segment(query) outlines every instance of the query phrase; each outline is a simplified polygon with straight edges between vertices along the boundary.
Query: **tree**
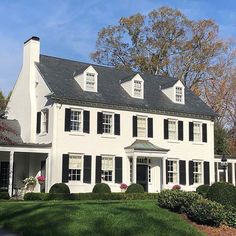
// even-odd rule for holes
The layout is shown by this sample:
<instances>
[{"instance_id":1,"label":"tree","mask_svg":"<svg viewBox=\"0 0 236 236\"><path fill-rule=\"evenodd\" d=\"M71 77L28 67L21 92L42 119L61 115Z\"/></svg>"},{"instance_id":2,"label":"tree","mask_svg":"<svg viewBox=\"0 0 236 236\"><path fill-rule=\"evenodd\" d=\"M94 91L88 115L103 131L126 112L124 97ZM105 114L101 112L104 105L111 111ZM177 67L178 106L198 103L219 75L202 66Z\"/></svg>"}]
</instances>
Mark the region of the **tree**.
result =
<instances>
[{"instance_id":1,"label":"tree","mask_svg":"<svg viewBox=\"0 0 236 236\"><path fill-rule=\"evenodd\" d=\"M0 93L0 110L5 110L6 104L6 100L1 90Z\"/></svg>"},{"instance_id":2,"label":"tree","mask_svg":"<svg viewBox=\"0 0 236 236\"><path fill-rule=\"evenodd\" d=\"M215 127L214 128L214 143L215 151L214 149L215 154L223 155L221 154L225 153L226 154L230 154L229 145L230 147L229 140L229 136L226 130L218 124L216 123Z\"/></svg>"}]
</instances>

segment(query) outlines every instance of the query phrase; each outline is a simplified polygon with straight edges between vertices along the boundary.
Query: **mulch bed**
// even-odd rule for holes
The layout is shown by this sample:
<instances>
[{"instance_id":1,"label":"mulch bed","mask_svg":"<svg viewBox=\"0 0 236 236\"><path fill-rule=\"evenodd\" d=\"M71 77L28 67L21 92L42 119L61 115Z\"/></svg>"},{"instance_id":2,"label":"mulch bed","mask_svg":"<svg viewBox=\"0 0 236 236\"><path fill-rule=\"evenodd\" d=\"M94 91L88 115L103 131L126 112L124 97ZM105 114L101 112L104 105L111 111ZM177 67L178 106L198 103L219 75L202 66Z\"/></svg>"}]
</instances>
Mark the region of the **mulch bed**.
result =
<instances>
[{"instance_id":1,"label":"mulch bed","mask_svg":"<svg viewBox=\"0 0 236 236\"><path fill-rule=\"evenodd\" d=\"M184 218L187 222L191 224L200 231L204 233L209 236L236 236L236 228L229 227L225 225L221 225L220 227L213 227L204 225L200 225L196 223L191 221L185 214L181 214L182 218Z\"/></svg>"}]
</instances>

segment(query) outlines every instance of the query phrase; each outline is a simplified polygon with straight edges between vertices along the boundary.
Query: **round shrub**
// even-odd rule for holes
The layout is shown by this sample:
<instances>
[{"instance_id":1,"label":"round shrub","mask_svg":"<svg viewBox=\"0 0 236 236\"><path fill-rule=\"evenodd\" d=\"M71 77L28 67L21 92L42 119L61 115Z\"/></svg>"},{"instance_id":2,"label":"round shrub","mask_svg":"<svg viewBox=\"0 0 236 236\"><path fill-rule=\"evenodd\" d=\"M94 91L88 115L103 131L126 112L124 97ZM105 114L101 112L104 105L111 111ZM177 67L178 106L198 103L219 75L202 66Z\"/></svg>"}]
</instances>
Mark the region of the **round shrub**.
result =
<instances>
[{"instance_id":1,"label":"round shrub","mask_svg":"<svg viewBox=\"0 0 236 236\"><path fill-rule=\"evenodd\" d=\"M193 203L194 202L199 201L197 200L202 200L203 198L200 194L193 192L189 192L183 191L182 194L182 205L180 209L180 212L184 212L186 213L189 209Z\"/></svg>"},{"instance_id":2,"label":"round shrub","mask_svg":"<svg viewBox=\"0 0 236 236\"><path fill-rule=\"evenodd\" d=\"M228 226L236 228L236 212L234 208L226 207L225 206L224 215L224 224L228 225Z\"/></svg>"},{"instance_id":3,"label":"round shrub","mask_svg":"<svg viewBox=\"0 0 236 236\"><path fill-rule=\"evenodd\" d=\"M52 194L59 193L70 194L70 190L68 186L66 184L62 183L57 183L55 184L50 188L49 193L54 193Z\"/></svg>"},{"instance_id":4,"label":"round shrub","mask_svg":"<svg viewBox=\"0 0 236 236\"><path fill-rule=\"evenodd\" d=\"M188 217L192 220L200 224L202 224L212 226L216 226L218 227L224 219L224 207L220 204L216 202L212 202L212 201L205 199L201 199L203 200L198 200L192 203L192 204L187 213Z\"/></svg>"},{"instance_id":5,"label":"round shrub","mask_svg":"<svg viewBox=\"0 0 236 236\"><path fill-rule=\"evenodd\" d=\"M144 189L142 185L138 184L133 184L129 185L126 191L126 193L144 193Z\"/></svg>"},{"instance_id":6,"label":"round shrub","mask_svg":"<svg viewBox=\"0 0 236 236\"><path fill-rule=\"evenodd\" d=\"M210 186L208 185L201 185L196 188L196 192L201 195L205 198L207 198L207 196Z\"/></svg>"},{"instance_id":7,"label":"round shrub","mask_svg":"<svg viewBox=\"0 0 236 236\"><path fill-rule=\"evenodd\" d=\"M232 184L225 182L217 182L210 186L210 187L207 194L207 198L213 201L215 201L223 205L227 206L231 206L236 207L236 189Z\"/></svg>"},{"instance_id":8,"label":"round shrub","mask_svg":"<svg viewBox=\"0 0 236 236\"><path fill-rule=\"evenodd\" d=\"M109 185L108 185L104 183L99 183L95 185L92 192L95 193L111 193L111 189L110 189Z\"/></svg>"}]
</instances>

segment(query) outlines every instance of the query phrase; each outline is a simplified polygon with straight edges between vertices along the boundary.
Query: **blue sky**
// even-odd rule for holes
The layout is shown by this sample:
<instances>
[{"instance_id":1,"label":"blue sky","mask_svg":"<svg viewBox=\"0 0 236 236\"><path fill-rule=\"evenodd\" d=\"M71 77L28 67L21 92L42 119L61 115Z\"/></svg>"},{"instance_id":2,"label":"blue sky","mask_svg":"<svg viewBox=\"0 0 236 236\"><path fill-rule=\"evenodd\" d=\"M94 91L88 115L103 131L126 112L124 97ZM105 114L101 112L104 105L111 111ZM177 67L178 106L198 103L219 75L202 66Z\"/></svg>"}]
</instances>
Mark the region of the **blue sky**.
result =
<instances>
[{"instance_id":1,"label":"blue sky","mask_svg":"<svg viewBox=\"0 0 236 236\"><path fill-rule=\"evenodd\" d=\"M236 1L234 0L136 0L52 0L0 0L0 90L3 90L5 96L12 89L20 71L22 60L22 47L24 41L33 35L39 36L41 40L41 53L66 58L90 62L89 54L94 51L98 31L104 26L116 24L121 16L128 16L138 12L145 14L154 9L163 6L168 6L179 9L191 19L202 19L210 18L215 20L220 27L220 36L224 38L236 38Z\"/></svg>"}]
</instances>

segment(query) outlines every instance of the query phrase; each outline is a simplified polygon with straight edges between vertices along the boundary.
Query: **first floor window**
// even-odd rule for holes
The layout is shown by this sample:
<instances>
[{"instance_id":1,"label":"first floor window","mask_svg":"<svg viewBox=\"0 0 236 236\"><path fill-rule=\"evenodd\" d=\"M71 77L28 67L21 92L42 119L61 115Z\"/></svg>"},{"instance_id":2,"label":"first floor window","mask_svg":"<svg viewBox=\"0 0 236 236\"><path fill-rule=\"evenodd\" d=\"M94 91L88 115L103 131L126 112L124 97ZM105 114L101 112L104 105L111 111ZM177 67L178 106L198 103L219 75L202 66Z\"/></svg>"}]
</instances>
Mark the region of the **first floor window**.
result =
<instances>
[{"instance_id":1,"label":"first floor window","mask_svg":"<svg viewBox=\"0 0 236 236\"><path fill-rule=\"evenodd\" d=\"M177 138L177 121L175 120L168 120L168 128L169 126L168 131L168 135L169 139L174 140L178 139Z\"/></svg>"},{"instance_id":2,"label":"first floor window","mask_svg":"<svg viewBox=\"0 0 236 236\"><path fill-rule=\"evenodd\" d=\"M70 155L69 158L69 180L72 181L81 181L82 164L82 156L78 155Z\"/></svg>"},{"instance_id":3,"label":"first floor window","mask_svg":"<svg viewBox=\"0 0 236 236\"><path fill-rule=\"evenodd\" d=\"M149 159L148 172L148 181L151 182L151 160Z\"/></svg>"},{"instance_id":4,"label":"first floor window","mask_svg":"<svg viewBox=\"0 0 236 236\"><path fill-rule=\"evenodd\" d=\"M132 184L133 178L133 159L131 158L129 158L130 164L130 181Z\"/></svg>"},{"instance_id":5,"label":"first floor window","mask_svg":"<svg viewBox=\"0 0 236 236\"><path fill-rule=\"evenodd\" d=\"M177 174L178 176L177 165L177 161L173 160L168 160L167 164L168 166L167 165L168 175L168 183L177 183L178 181Z\"/></svg>"},{"instance_id":6,"label":"first floor window","mask_svg":"<svg viewBox=\"0 0 236 236\"><path fill-rule=\"evenodd\" d=\"M197 142L200 142L201 140L201 124L199 123L194 123L193 130L194 139L193 140Z\"/></svg>"},{"instance_id":7,"label":"first floor window","mask_svg":"<svg viewBox=\"0 0 236 236\"><path fill-rule=\"evenodd\" d=\"M195 184L199 184L202 183L202 162L200 162L194 161L193 164L193 179Z\"/></svg>"},{"instance_id":8,"label":"first floor window","mask_svg":"<svg viewBox=\"0 0 236 236\"><path fill-rule=\"evenodd\" d=\"M138 115L137 120L137 136L140 137L146 137L147 131L147 124L145 123L147 123L146 119L147 121L146 117L139 117Z\"/></svg>"},{"instance_id":9,"label":"first floor window","mask_svg":"<svg viewBox=\"0 0 236 236\"><path fill-rule=\"evenodd\" d=\"M81 132L82 130L82 112L80 111L72 110L71 113L71 131L77 131Z\"/></svg>"},{"instance_id":10,"label":"first floor window","mask_svg":"<svg viewBox=\"0 0 236 236\"><path fill-rule=\"evenodd\" d=\"M113 116L112 114L104 113L103 114L103 133L108 134L112 134L113 132Z\"/></svg>"},{"instance_id":11,"label":"first floor window","mask_svg":"<svg viewBox=\"0 0 236 236\"><path fill-rule=\"evenodd\" d=\"M103 156L102 159L102 180L110 182L114 181L113 180L113 157L107 157Z\"/></svg>"}]
</instances>

